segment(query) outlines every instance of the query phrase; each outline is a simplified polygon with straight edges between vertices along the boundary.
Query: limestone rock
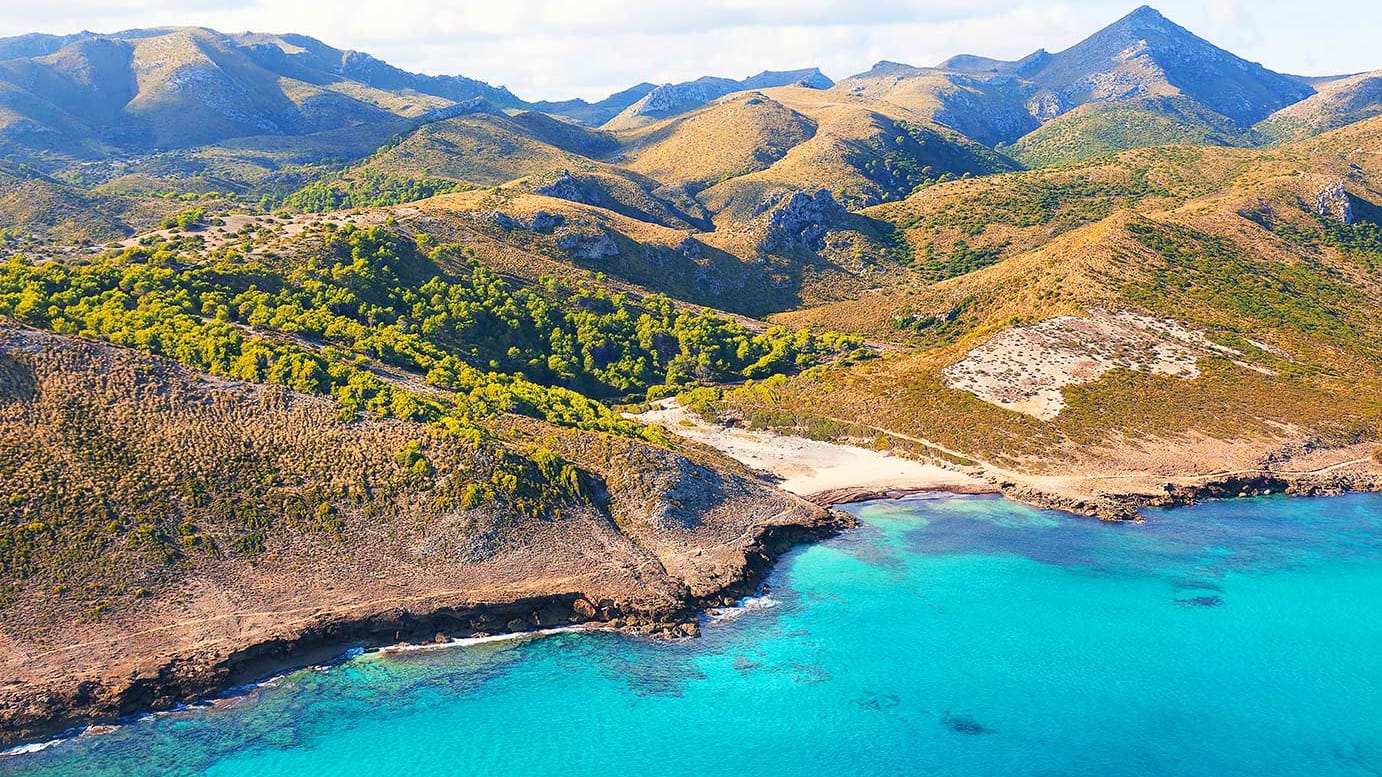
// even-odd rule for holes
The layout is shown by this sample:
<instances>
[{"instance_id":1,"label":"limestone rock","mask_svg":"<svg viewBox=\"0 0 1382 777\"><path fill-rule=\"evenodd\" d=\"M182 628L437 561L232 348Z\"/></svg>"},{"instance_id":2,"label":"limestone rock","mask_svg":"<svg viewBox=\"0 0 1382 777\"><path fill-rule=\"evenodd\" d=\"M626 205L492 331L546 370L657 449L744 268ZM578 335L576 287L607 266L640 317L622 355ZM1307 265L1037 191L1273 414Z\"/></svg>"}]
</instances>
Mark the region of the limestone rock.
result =
<instances>
[{"instance_id":1,"label":"limestone rock","mask_svg":"<svg viewBox=\"0 0 1382 777\"><path fill-rule=\"evenodd\" d=\"M565 232L559 236L556 242L558 248L569 252L575 258L594 260L617 256L620 252L617 244L608 232L603 231L593 234L588 234L572 230Z\"/></svg>"},{"instance_id":2,"label":"limestone rock","mask_svg":"<svg viewBox=\"0 0 1382 777\"><path fill-rule=\"evenodd\" d=\"M1355 221L1355 215L1351 199L1344 186L1343 181L1337 181L1322 188L1315 193L1313 204L1314 210L1318 215L1335 220L1345 225L1352 225Z\"/></svg>"},{"instance_id":3,"label":"limestone rock","mask_svg":"<svg viewBox=\"0 0 1382 777\"><path fill-rule=\"evenodd\" d=\"M829 191L822 189L813 194L797 191L790 195L782 205L771 211L767 217L765 233L756 246L761 250L770 253L798 250L818 251L825 247L824 239L833 224L847 215L843 207L837 203Z\"/></svg>"}]
</instances>

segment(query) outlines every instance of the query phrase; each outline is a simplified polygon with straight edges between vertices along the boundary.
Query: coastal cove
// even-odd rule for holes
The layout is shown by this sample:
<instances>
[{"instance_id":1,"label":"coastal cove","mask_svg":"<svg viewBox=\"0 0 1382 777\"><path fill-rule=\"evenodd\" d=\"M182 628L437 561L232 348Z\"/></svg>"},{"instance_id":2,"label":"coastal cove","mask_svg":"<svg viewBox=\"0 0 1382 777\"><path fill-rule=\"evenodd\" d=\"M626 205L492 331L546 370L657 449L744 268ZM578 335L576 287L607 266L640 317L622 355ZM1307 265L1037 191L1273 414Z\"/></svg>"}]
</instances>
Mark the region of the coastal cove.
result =
<instances>
[{"instance_id":1,"label":"coastal cove","mask_svg":"<svg viewBox=\"0 0 1382 777\"><path fill-rule=\"evenodd\" d=\"M388 777L432 775L706 777L1382 777L1382 70L1367 34L1382 27L1382 3L1331 9L1154 7L1100 0L1071 4L816 3L789 11L753 1L666 10L605 3L300 8L264 2L100 4L55 0L0 19L0 316L0 777Z\"/></svg>"},{"instance_id":2,"label":"coastal cove","mask_svg":"<svg viewBox=\"0 0 1382 777\"><path fill-rule=\"evenodd\" d=\"M68 774L361 775L403 773L439 763L463 763L478 772L520 774L605 774L611 752L650 753L644 767L655 774L815 774L822 770L967 774L1371 774L1382 761L1382 736L1367 712L1382 691L1382 672L1370 658L1382 637L1382 496L1365 494L1309 499L1280 497L1212 502L1189 508L1147 511L1145 523L1092 521L995 498L934 495L850 505L859 528L788 553L769 574L764 588L737 607L711 609L697 639L655 640L609 632L569 633L435 650L365 655L327 669L296 672L215 705L140 720L0 762L0 771L27 776ZM688 744L691 729L716 741L713 749Z\"/></svg>"}]
</instances>

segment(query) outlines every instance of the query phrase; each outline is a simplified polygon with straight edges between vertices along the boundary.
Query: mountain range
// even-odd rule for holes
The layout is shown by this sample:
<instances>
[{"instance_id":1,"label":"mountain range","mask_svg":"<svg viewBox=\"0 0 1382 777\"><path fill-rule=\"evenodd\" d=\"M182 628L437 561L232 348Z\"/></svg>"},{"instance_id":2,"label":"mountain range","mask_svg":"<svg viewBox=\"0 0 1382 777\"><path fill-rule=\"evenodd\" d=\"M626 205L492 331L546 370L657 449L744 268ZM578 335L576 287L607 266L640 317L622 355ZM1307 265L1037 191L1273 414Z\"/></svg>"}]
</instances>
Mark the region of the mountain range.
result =
<instances>
[{"instance_id":1,"label":"mountain range","mask_svg":"<svg viewBox=\"0 0 1382 777\"><path fill-rule=\"evenodd\" d=\"M410 74L361 52L339 50L302 35L224 34L205 29L144 29L111 34L29 35L0 40L0 136L34 150L90 157L105 153L190 147L264 135L300 136L372 125L397 129L398 121L441 118L478 99L500 109L535 110L610 129L628 129L692 110L733 92L796 85L898 104L988 145L1022 143L1034 153L1055 143L1077 146L1131 117L1142 125L1115 147L1200 137L1241 144L1261 140L1256 124L1323 91L1329 105L1351 117L1350 102L1367 102L1368 83L1352 78L1310 78L1279 74L1217 48L1144 6L1071 48L1054 54L1041 50L1012 63L963 54L930 68L883 62L836 85L817 69L763 73L741 80L707 77L680 84L639 84L601 101L525 102L503 88L462 77Z\"/></svg>"},{"instance_id":2,"label":"mountain range","mask_svg":"<svg viewBox=\"0 0 1382 777\"><path fill-rule=\"evenodd\" d=\"M225 34L201 28L131 30L114 34L30 35L0 40L0 132L10 169L0 195L24 191L55 201L81 202L112 195L228 193L240 201L278 200L308 185L350 189L361 169L468 186L490 186L577 169L602 181L588 195L631 212L665 214L654 221L703 227L728 206L735 219L757 210L772 186L824 185L851 208L907 195L925 180L1019 168L1057 165L1133 148L1180 143L1257 147L1342 126L1378 113L1377 74L1317 79L1279 74L1217 48L1145 6L1063 52L1038 51L1013 63L960 54L932 68L884 62L835 84L817 69L762 73L741 80L707 77L679 84L639 84L601 101L526 102L505 89L459 76L426 76L406 72L361 52L339 50L303 35ZM140 227L153 217L84 219L92 228L71 230L72 220L25 218L23 208L4 226L41 237L102 240ZM936 141L894 144L898 122ZM657 158L684 168L662 181ZM101 210L121 212L127 207L107 199ZM466 153L451 152L473 139ZM681 160L689 150L702 160Z\"/></svg>"}]
</instances>

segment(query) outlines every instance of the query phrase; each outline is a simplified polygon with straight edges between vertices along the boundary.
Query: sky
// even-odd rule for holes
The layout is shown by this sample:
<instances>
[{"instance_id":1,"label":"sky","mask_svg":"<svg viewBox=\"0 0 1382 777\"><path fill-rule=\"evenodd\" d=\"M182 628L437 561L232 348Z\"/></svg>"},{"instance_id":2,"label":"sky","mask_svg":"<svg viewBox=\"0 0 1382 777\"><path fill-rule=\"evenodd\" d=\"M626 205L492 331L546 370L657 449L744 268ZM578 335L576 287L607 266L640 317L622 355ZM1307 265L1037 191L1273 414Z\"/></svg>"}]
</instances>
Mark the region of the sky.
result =
<instances>
[{"instance_id":1,"label":"sky","mask_svg":"<svg viewBox=\"0 0 1382 777\"><path fill-rule=\"evenodd\" d=\"M1014 60L1039 48L1060 51L1132 10L1143 0L1068 0L1048 2L997 0L655 0L110 0L0 0L0 36L37 32L114 31L136 27L198 25L229 32L305 33L338 48L366 51L397 66L430 74L458 74L505 86L524 99L600 98L642 81L665 84L706 75L742 77L761 71L817 66L836 80L863 71L882 59L929 66L962 52ZM1382 29L1382 4L1374 0L1341 0L1322 6L1291 0L1163 0L1151 3L1169 18L1219 46L1278 71L1312 76L1382 69L1375 38Z\"/></svg>"}]
</instances>

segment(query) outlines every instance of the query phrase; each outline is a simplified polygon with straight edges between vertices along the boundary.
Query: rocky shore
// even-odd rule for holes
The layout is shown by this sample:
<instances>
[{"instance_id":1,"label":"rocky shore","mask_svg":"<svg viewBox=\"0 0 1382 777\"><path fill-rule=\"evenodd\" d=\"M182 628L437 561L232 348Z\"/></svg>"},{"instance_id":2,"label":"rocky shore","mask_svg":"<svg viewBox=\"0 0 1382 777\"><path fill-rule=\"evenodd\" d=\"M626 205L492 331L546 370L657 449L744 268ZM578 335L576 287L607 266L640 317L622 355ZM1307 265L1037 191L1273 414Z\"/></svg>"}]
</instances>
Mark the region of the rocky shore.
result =
<instances>
[{"instance_id":1,"label":"rocky shore","mask_svg":"<svg viewBox=\"0 0 1382 777\"><path fill-rule=\"evenodd\" d=\"M1141 508L1187 506L1204 500L1281 494L1313 497L1359 491L1382 491L1382 478L1375 470L1343 468L1321 473L1237 473L1195 481L1167 482L1158 490L1101 491L1085 496L1009 482L980 485L899 489L841 488L811 494L807 500L825 509L791 523L754 526L743 548L743 562L737 574L698 594L683 584L677 598L655 604L570 592L425 609L387 608L363 616L322 620L273 638L246 644L229 653L188 653L119 685L79 684L69 694L46 693L16 705L11 698L0 713L0 748L43 739L135 714L164 710L209 699L229 689L304 667L330 663L350 649L449 643L456 640L587 625L664 639L697 636L699 616L708 609L732 605L756 590L776 560L797 545L821 540L854 527L854 517L832 506L936 491L967 494L997 494L1034 506L1116 521L1141 520Z\"/></svg>"},{"instance_id":2,"label":"rocky shore","mask_svg":"<svg viewBox=\"0 0 1382 777\"><path fill-rule=\"evenodd\" d=\"M1208 477L1201 480L1186 479L1165 482L1153 490L1132 488L1125 491L1102 490L1085 493L1049 490L1027 484L1008 481L999 483L996 490L1012 500L1044 508L1055 509L1105 520L1120 521L1141 521L1140 509L1189 506L1207 500L1276 495L1305 496L1325 496L1356 492L1382 492L1382 474L1374 469L1346 469L1320 473L1283 473L1266 470L1249 473L1234 473Z\"/></svg>"},{"instance_id":3,"label":"rocky shore","mask_svg":"<svg viewBox=\"0 0 1382 777\"><path fill-rule=\"evenodd\" d=\"M644 603L589 596L575 592L442 607L421 611L399 608L385 609L362 617L323 620L274 638L245 645L225 655L214 651L187 653L123 683L80 683L67 694L50 692L23 699L9 698L0 710L0 749L70 734L85 727L207 700L231 688L256 682L293 670L333 662L353 648L371 649L406 644L446 643L454 640L574 626L600 626L628 633L666 638L690 637L698 634L698 616L710 608L732 605L755 592L777 558L800 544L818 541L853 527L855 519L847 513L832 510L815 513L796 523L755 526L744 548L741 571L713 590L698 594L683 585L680 598L649 609Z\"/></svg>"}]
</instances>

